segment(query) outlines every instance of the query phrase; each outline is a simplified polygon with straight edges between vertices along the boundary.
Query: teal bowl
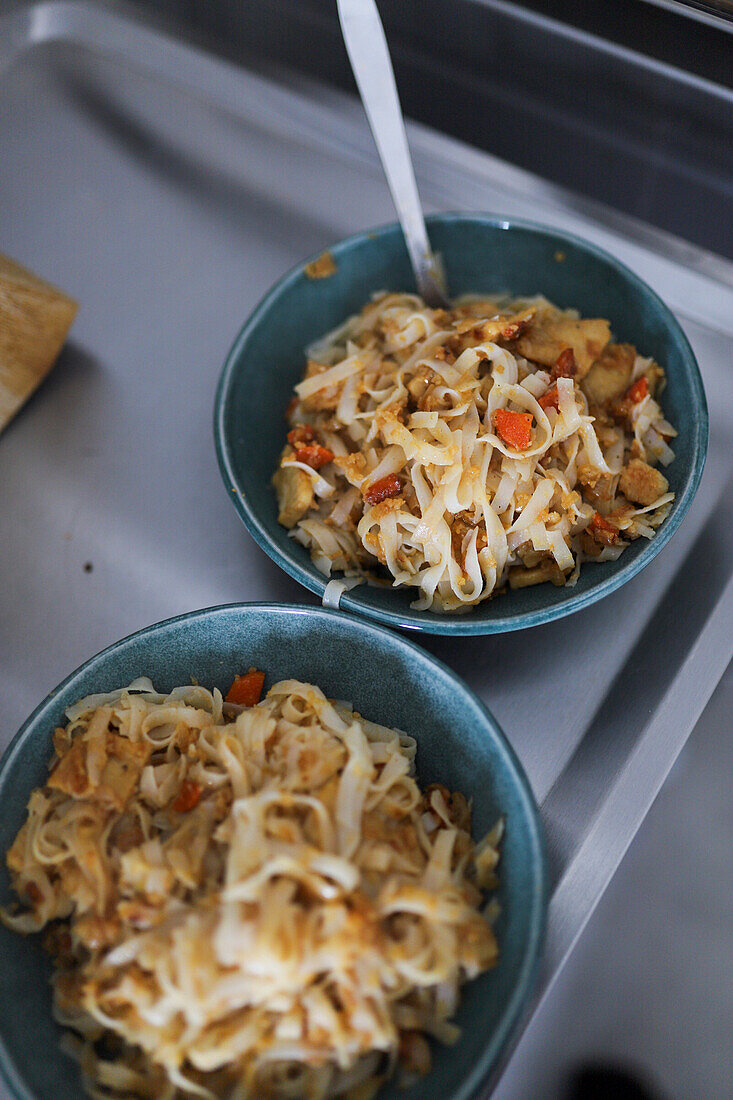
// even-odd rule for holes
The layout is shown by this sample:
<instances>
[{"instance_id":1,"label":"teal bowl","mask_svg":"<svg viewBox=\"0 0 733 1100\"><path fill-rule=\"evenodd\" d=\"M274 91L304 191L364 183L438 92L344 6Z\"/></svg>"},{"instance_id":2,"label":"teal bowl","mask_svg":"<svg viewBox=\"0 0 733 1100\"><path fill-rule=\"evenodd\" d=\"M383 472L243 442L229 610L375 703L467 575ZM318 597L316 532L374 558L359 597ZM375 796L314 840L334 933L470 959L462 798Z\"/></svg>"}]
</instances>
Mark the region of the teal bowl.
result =
<instances>
[{"instance_id":1,"label":"teal bowl","mask_svg":"<svg viewBox=\"0 0 733 1100\"><path fill-rule=\"evenodd\" d=\"M243 604L197 611L147 628L102 651L62 682L27 720L0 762L0 850L5 853L24 820L30 790L44 782L52 749L51 734L69 706L87 694L114 689L146 674L162 691L195 680L225 691L236 673L253 665L267 671L266 687L280 679L293 677L317 683L329 697L349 700L367 718L410 732L417 740L417 772L422 783L441 782L473 798L475 836L483 835L501 814L507 821L502 845L498 897L502 912L495 925L501 953L497 967L465 986L457 1021L464 1031L456 1047L437 1047L431 1076L411 1090L384 1088L380 1099L469 1100L489 1077L530 994L542 944L546 907L547 874L539 815L525 774L495 720L478 699L449 669L402 637L343 613L298 606ZM36 936L23 937L0 926L3 979L0 1003L0 1068L17 1100L78 1100L83 1095L76 1065L58 1050L61 1030L51 1019L50 965ZM7 905L12 897L4 859L0 879L0 904Z\"/></svg>"},{"instance_id":2,"label":"teal bowl","mask_svg":"<svg viewBox=\"0 0 733 1100\"><path fill-rule=\"evenodd\" d=\"M651 541L641 538L632 543L615 563L585 564L576 587L564 590L548 584L502 594L459 616L411 610L416 593L401 588L361 585L342 595L339 608L397 627L439 634L492 634L538 625L580 610L619 588L653 560L678 528L698 487L707 450L708 420L703 384L692 350L678 322L657 295L629 269L588 242L539 225L482 215L448 214L428 218L431 243L444 259L451 294L509 292L518 296L542 293L559 306L577 308L583 316L608 318L616 339L636 345L642 354L654 357L667 371L668 383L661 400L665 413L678 430L674 460L665 473L676 496L671 513ZM278 524L276 499L271 481L284 442L286 406L304 370L304 347L358 310L376 290L416 289L400 227L392 225L349 238L330 248L338 269L333 276L319 280L308 279L301 264L278 282L257 307L238 336L224 366L216 395L214 425L218 462L230 498L254 539L279 566L310 590L322 597L327 581L311 561L309 553Z\"/></svg>"}]
</instances>

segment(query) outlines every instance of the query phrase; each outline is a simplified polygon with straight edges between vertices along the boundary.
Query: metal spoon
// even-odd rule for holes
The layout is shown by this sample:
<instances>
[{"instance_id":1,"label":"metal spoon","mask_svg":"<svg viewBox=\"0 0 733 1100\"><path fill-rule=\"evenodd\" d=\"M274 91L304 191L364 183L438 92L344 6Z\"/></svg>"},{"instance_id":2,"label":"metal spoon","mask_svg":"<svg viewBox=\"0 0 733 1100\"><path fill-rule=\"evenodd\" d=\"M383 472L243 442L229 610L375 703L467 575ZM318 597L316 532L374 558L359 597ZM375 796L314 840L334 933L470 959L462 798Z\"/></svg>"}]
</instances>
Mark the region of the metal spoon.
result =
<instances>
[{"instance_id":1,"label":"metal spoon","mask_svg":"<svg viewBox=\"0 0 733 1100\"><path fill-rule=\"evenodd\" d=\"M390 57L382 23L374 0L338 0L338 8L343 36L361 97L403 231L419 293L431 308L449 307L440 259L431 250L416 183Z\"/></svg>"}]
</instances>

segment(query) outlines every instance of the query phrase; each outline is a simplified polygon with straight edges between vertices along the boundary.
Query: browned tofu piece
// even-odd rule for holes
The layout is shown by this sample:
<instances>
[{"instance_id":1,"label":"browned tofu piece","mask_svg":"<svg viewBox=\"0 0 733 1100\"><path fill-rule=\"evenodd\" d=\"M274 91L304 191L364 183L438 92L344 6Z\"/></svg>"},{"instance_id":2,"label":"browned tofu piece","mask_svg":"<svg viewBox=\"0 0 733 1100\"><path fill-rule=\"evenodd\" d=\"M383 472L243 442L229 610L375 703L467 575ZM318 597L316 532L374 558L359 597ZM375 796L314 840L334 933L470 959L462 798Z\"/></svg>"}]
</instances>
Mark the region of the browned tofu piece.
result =
<instances>
[{"instance_id":1,"label":"browned tofu piece","mask_svg":"<svg viewBox=\"0 0 733 1100\"><path fill-rule=\"evenodd\" d=\"M152 750L152 745L147 741L135 743L117 734L109 733L107 737L107 761L104 767L99 785L94 796L96 800L112 806L118 810L122 810L135 789L141 772Z\"/></svg>"},{"instance_id":2,"label":"browned tofu piece","mask_svg":"<svg viewBox=\"0 0 733 1100\"><path fill-rule=\"evenodd\" d=\"M476 339L487 342L511 342L517 339L529 326L536 312L533 306L514 314L503 314L498 317L483 320L470 317L455 324L455 333L462 334L471 332Z\"/></svg>"},{"instance_id":3,"label":"browned tofu piece","mask_svg":"<svg viewBox=\"0 0 733 1100\"><path fill-rule=\"evenodd\" d=\"M275 488L279 507L278 522L290 530L301 519L313 502L314 498L312 480L303 470L292 467L280 467L274 475L272 481ZM294 451L286 446L280 459L293 457Z\"/></svg>"},{"instance_id":4,"label":"browned tofu piece","mask_svg":"<svg viewBox=\"0 0 733 1100\"><path fill-rule=\"evenodd\" d=\"M628 500L643 506L649 505L669 490L668 481L661 472L640 459L632 459L620 474L619 489Z\"/></svg>"},{"instance_id":5,"label":"browned tofu piece","mask_svg":"<svg viewBox=\"0 0 733 1100\"><path fill-rule=\"evenodd\" d=\"M587 374L595 360L599 358L610 339L610 327L608 321L601 319L588 319L578 320L562 317L554 320L546 319L541 324L533 325L517 340L516 346L521 355L546 367L553 367L562 351L569 346L573 351L577 366L577 378L581 379Z\"/></svg>"},{"instance_id":6,"label":"browned tofu piece","mask_svg":"<svg viewBox=\"0 0 733 1100\"><path fill-rule=\"evenodd\" d=\"M76 736L69 750L63 755L54 768L48 780L48 786L54 789L58 789L74 798L82 798L86 796L90 787L86 764L87 746L82 736Z\"/></svg>"},{"instance_id":7,"label":"browned tofu piece","mask_svg":"<svg viewBox=\"0 0 733 1100\"><path fill-rule=\"evenodd\" d=\"M455 306L449 315L443 311L439 311L435 316L436 325L443 325L448 318L454 319L458 318L478 320L489 317L493 317L500 312L500 305L494 298L476 298Z\"/></svg>"},{"instance_id":8,"label":"browned tofu piece","mask_svg":"<svg viewBox=\"0 0 733 1100\"><path fill-rule=\"evenodd\" d=\"M534 567L528 568L520 566L514 567L509 570L509 587L515 589L532 586L550 581L557 586L565 585L565 576L553 558L546 558Z\"/></svg>"},{"instance_id":9,"label":"browned tofu piece","mask_svg":"<svg viewBox=\"0 0 733 1100\"><path fill-rule=\"evenodd\" d=\"M593 364L583 380L581 387L591 405L600 406L621 396L629 387L636 355L635 347L627 344L612 344L607 346L598 360Z\"/></svg>"},{"instance_id":10,"label":"browned tofu piece","mask_svg":"<svg viewBox=\"0 0 733 1100\"><path fill-rule=\"evenodd\" d=\"M122 810L137 784L140 773L152 750L152 745L148 742L134 743L118 734L107 732L101 754L104 761L98 785L93 785L89 773L88 756L93 742L85 740L83 734L75 737L71 747L57 763L48 780L48 787L60 790L74 798L91 800ZM97 742L92 751L99 753L100 746Z\"/></svg>"}]
</instances>

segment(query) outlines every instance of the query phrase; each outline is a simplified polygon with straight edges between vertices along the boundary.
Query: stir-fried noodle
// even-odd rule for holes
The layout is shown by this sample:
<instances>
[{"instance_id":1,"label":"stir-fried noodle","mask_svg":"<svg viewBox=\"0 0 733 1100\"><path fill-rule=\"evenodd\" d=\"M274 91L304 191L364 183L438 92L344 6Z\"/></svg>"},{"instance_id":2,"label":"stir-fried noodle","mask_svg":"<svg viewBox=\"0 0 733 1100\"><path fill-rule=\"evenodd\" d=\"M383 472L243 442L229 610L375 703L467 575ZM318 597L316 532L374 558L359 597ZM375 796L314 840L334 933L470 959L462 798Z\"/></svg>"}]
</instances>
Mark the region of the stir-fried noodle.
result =
<instances>
[{"instance_id":1,"label":"stir-fried noodle","mask_svg":"<svg viewBox=\"0 0 733 1100\"><path fill-rule=\"evenodd\" d=\"M458 1036L453 1017L462 983L495 964L497 949L481 890L494 885L500 827L477 845L470 836L470 808L465 798L436 784L422 792L413 775L416 744L410 736L366 720L347 705L329 701L317 687L293 680L277 683L258 704L263 675L253 671L236 681L228 697L191 685L161 696L145 678L120 691L84 699L67 712L68 724L54 733L55 754L47 783L30 795L27 818L6 858L23 908L3 915L5 923L22 933L46 929L47 944L56 958L53 985L55 1017L68 1029L64 1046L80 1060L88 1095L97 1098L253 1100L265 1097L370 1097L396 1068L409 1078L430 1068L429 1036L450 1044Z\"/></svg>"},{"instance_id":2,"label":"stir-fried noodle","mask_svg":"<svg viewBox=\"0 0 733 1100\"><path fill-rule=\"evenodd\" d=\"M583 560L607 561L617 558L632 538L650 537L668 515L674 495L654 463L668 464L674 456L667 442L676 435L655 399L664 385L664 371L629 345L612 343L608 322L558 310L542 298L501 303L479 298L465 299L449 311L431 309L414 294L382 294L308 351L307 369L288 410L290 433L274 480L280 508L279 519L308 550L324 575L341 574L353 581L383 579L415 591L414 608L444 612L467 611L507 584L514 588L538 583L575 584Z\"/></svg>"}]
</instances>

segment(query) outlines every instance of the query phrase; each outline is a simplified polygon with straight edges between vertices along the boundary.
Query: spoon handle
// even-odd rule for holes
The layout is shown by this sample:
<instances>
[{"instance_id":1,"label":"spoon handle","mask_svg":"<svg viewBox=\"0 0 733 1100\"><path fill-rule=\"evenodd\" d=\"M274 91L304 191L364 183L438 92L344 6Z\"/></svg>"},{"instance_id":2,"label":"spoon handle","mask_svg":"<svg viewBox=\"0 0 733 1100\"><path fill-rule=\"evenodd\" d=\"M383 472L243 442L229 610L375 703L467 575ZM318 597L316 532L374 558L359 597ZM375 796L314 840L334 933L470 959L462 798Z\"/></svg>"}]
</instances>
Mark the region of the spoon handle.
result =
<instances>
[{"instance_id":1,"label":"spoon handle","mask_svg":"<svg viewBox=\"0 0 733 1100\"><path fill-rule=\"evenodd\" d=\"M374 0L338 0L338 10L344 39L356 81L402 228L419 291L428 304L435 307L448 305L443 288L442 272L430 246L416 183L390 57L382 23Z\"/></svg>"}]
</instances>

